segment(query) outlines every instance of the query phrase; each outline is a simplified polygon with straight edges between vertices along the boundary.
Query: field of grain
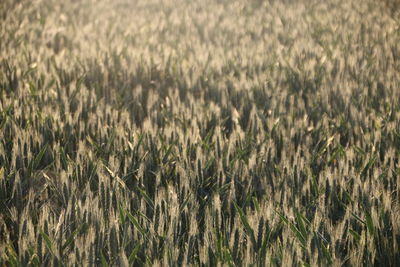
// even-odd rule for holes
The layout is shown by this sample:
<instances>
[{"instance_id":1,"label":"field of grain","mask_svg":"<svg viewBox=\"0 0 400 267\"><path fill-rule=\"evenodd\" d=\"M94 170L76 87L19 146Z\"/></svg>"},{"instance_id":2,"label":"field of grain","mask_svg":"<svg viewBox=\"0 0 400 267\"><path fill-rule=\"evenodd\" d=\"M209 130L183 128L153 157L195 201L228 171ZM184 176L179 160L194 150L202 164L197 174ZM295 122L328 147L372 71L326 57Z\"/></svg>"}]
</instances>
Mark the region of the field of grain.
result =
<instances>
[{"instance_id":1,"label":"field of grain","mask_svg":"<svg viewBox=\"0 0 400 267\"><path fill-rule=\"evenodd\" d=\"M327 266L400 266L400 17L395 0L291 0L280 1L242 0L97 0L0 0L0 266Z\"/></svg>"}]
</instances>

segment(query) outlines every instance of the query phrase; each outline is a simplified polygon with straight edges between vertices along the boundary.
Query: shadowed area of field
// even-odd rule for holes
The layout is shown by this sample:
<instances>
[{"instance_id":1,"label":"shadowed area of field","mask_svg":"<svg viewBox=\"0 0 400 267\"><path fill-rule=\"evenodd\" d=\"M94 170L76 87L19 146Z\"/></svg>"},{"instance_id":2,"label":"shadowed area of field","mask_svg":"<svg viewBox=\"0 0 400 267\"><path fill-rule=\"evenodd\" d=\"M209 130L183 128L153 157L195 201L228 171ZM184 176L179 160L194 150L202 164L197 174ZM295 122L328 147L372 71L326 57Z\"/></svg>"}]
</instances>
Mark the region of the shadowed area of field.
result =
<instances>
[{"instance_id":1,"label":"shadowed area of field","mask_svg":"<svg viewBox=\"0 0 400 267\"><path fill-rule=\"evenodd\" d=\"M398 9L395 1L255 1L206 0L202 1L167 0L109 1L4 0L0 6L0 266L42 265L127 266L156 265L234 266L359 265L395 266L400 264L400 219L399 214L400 156L400 37Z\"/></svg>"}]
</instances>

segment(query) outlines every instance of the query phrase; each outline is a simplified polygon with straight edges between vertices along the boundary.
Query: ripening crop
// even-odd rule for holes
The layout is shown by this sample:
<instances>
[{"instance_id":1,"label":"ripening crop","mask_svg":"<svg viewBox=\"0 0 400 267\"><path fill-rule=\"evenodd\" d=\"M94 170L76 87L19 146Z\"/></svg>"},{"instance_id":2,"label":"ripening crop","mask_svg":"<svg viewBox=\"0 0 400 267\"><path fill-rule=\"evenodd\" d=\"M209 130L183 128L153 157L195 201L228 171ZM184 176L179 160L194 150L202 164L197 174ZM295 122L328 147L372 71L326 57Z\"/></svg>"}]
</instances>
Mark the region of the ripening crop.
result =
<instances>
[{"instance_id":1,"label":"ripening crop","mask_svg":"<svg viewBox=\"0 0 400 267\"><path fill-rule=\"evenodd\" d=\"M2 0L0 6L0 266L350 266L400 266L400 5L397 0L284 0L206 0L198 1L176 0Z\"/></svg>"}]
</instances>

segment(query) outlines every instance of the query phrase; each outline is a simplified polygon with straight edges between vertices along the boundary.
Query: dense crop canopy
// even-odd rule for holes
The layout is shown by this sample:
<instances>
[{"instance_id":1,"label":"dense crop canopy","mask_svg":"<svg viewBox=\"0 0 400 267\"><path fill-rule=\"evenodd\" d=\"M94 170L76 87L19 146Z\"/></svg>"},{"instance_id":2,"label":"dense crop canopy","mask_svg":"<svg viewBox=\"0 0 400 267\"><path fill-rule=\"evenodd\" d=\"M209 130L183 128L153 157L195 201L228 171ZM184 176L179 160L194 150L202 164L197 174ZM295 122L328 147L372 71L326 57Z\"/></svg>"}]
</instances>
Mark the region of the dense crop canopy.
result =
<instances>
[{"instance_id":1,"label":"dense crop canopy","mask_svg":"<svg viewBox=\"0 0 400 267\"><path fill-rule=\"evenodd\" d=\"M350 0L249 1L213 0L192 1L182 0L70 0L2 0L0 6L0 266L11 266L77 266L181 265L210 266L221 265L240 266L257 265L296 266L355 265L400 266L400 28L396 1Z\"/></svg>"}]
</instances>

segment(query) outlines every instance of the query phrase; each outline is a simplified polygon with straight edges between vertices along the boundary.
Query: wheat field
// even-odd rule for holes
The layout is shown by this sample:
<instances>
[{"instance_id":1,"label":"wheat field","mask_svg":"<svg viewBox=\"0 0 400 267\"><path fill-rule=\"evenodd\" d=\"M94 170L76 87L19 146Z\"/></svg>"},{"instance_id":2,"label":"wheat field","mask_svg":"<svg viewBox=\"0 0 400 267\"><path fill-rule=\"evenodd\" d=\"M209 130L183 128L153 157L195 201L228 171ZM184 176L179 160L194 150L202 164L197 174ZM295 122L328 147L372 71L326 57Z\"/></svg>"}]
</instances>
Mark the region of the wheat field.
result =
<instances>
[{"instance_id":1,"label":"wheat field","mask_svg":"<svg viewBox=\"0 0 400 267\"><path fill-rule=\"evenodd\" d=\"M0 266L362 266L400 266L400 20L397 1L351 0L300 0L296 1L224 0L187 1L183 0L2 0L0 4Z\"/></svg>"}]
</instances>

